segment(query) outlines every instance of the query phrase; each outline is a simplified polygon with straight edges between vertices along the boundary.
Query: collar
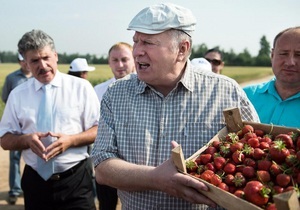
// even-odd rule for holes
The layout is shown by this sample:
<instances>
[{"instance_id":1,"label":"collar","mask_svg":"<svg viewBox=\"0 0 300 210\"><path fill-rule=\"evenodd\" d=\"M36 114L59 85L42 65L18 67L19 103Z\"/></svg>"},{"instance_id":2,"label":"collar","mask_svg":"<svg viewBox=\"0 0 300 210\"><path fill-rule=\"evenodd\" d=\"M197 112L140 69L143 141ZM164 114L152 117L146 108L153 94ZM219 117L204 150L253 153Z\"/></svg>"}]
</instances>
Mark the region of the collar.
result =
<instances>
[{"instance_id":1,"label":"collar","mask_svg":"<svg viewBox=\"0 0 300 210\"><path fill-rule=\"evenodd\" d=\"M62 73L59 72L59 70L57 70L55 75L53 79L49 84L51 84L53 86L58 87L62 86ZM36 79L34 79L34 86L36 91L38 91L44 84L40 82Z\"/></svg>"},{"instance_id":2,"label":"collar","mask_svg":"<svg viewBox=\"0 0 300 210\"><path fill-rule=\"evenodd\" d=\"M195 84L194 76L193 72L191 68L191 64L189 60L188 60L185 67L184 72L181 78L174 89L176 89L180 83L188 90L192 92L193 92L194 88L194 82ZM136 94L140 94L144 92L146 92L145 91L147 87L151 89L153 89L152 87L143 81L139 80L137 76L136 75L137 79L138 85L137 89Z\"/></svg>"}]
</instances>

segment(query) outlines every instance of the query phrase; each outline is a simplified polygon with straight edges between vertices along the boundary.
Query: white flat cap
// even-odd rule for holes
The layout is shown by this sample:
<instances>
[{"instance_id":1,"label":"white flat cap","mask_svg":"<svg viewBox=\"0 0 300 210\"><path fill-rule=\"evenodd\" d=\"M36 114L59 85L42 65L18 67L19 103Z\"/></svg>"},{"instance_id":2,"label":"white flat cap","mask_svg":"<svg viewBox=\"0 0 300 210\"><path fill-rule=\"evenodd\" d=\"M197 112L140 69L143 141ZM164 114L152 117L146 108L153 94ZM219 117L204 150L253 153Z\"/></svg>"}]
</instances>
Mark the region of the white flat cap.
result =
<instances>
[{"instance_id":1,"label":"white flat cap","mask_svg":"<svg viewBox=\"0 0 300 210\"><path fill-rule=\"evenodd\" d=\"M196 18L189 9L170 3L161 3L163 4L152 5L154 6L147 7L140 11L132 20L129 24L127 29L147 34L156 34L161 33L167 30L172 29L182 30L183 31L190 36L195 29L196 23Z\"/></svg>"}]
</instances>

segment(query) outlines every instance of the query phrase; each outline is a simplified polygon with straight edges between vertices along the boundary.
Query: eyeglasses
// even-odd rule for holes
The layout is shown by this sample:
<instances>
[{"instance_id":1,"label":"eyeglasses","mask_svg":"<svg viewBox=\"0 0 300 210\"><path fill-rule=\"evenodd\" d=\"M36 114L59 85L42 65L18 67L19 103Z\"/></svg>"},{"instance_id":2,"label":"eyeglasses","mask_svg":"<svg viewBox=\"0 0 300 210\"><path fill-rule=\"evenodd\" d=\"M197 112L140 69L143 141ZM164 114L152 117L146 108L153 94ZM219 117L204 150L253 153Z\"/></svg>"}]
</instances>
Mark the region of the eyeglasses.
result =
<instances>
[{"instance_id":1,"label":"eyeglasses","mask_svg":"<svg viewBox=\"0 0 300 210\"><path fill-rule=\"evenodd\" d=\"M207 60L207 61L216 66L218 66L223 62L221 60L213 59L204 58Z\"/></svg>"}]
</instances>

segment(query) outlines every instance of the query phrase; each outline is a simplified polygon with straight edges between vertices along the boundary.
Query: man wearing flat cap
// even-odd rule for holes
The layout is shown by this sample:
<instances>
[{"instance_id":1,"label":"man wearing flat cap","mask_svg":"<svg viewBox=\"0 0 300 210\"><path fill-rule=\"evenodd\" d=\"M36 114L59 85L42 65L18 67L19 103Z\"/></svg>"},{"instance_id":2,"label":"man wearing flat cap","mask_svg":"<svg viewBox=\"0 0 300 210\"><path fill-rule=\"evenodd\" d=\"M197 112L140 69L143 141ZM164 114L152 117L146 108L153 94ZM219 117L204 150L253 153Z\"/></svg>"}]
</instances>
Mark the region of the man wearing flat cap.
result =
<instances>
[{"instance_id":1,"label":"man wearing flat cap","mask_svg":"<svg viewBox=\"0 0 300 210\"><path fill-rule=\"evenodd\" d=\"M258 121L258 116L245 94L236 82L228 77L197 69L197 67L190 64L189 58L192 47L192 33L195 29L196 20L190 10L173 4L158 4L146 8L136 15L130 23L127 29L135 31L133 38L133 54L135 61L137 74L131 74L117 81L106 91L101 102L101 115L99 121L98 132L92 153L96 172L97 183L109 185L118 189L118 194L122 204L122 209L146 209L183 210L217 208L216 204L205 196L208 187L202 182L178 172L170 157L172 147L180 144L186 157L190 156L203 146L224 126L222 111L229 107L238 107L241 111L243 120Z\"/></svg>"}]
</instances>

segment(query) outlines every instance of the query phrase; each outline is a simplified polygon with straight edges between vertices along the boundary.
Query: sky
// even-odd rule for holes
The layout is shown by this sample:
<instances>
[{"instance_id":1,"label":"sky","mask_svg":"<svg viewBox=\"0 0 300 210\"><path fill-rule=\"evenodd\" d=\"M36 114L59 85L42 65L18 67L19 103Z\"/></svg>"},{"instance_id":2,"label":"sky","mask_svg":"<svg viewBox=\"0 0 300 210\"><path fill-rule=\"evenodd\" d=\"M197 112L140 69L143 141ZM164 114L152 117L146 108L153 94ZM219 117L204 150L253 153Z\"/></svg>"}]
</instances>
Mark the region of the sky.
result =
<instances>
[{"instance_id":1,"label":"sky","mask_svg":"<svg viewBox=\"0 0 300 210\"><path fill-rule=\"evenodd\" d=\"M99 56L106 56L110 47L117 42L122 41L132 44L132 37L135 31L128 31L127 26L134 16L141 10L153 4L164 2L171 2L189 8L193 13L197 20L196 30L193 36L193 46L205 43L209 49L217 46L226 51L234 50L235 53L240 53L247 49L252 56L256 56L260 48L259 41L264 34L271 45L277 33L286 28L300 25L300 0L203 0L170 0L166 1L146 0L53 0L49 1L41 0L0 0L1 5L0 10L0 25L2 29L0 32L0 51L10 51L17 52L17 44L23 34L34 29L38 29L42 30L48 34L54 39L57 52L71 54L75 53L84 54L91 54Z\"/></svg>"}]
</instances>

